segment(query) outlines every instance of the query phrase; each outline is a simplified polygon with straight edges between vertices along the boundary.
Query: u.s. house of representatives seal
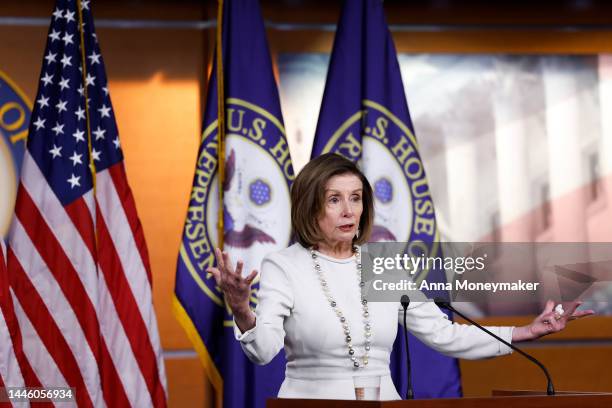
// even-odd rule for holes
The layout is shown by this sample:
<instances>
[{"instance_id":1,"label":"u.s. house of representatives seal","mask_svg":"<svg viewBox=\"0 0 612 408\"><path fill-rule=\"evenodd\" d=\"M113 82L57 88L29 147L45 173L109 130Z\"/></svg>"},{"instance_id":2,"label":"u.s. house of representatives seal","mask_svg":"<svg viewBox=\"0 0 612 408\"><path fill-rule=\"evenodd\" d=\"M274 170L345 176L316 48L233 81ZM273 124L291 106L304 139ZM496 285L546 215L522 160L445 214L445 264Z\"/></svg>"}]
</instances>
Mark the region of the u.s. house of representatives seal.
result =
<instances>
[{"instance_id":1,"label":"u.s. house of representatives seal","mask_svg":"<svg viewBox=\"0 0 612 408\"><path fill-rule=\"evenodd\" d=\"M431 193L427 181L424 167L419 154L416 138L410 128L389 110L381 104L365 99L362 103L362 110L349 117L336 131L325 146L323 152L336 152L354 161L360 160L361 167L372 186L375 198L375 223L372 233L371 241L376 242L393 241L409 243L408 252L416 256L435 256L438 251L438 232Z\"/></svg>"},{"instance_id":2,"label":"u.s. house of representatives seal","mask_svg":"<svg viewBox=\"0 0 612 408\"><path fill-rule=\"evenodd\" d=\"M13 211L21 166L26 143L31 112L31 104L26 96L12 80L0 70L0 238L6 237Z\"/></svg>"},{"instance_id":3,"label":"u.s. house of representatives seal","mask_svg":"<svg viewBox=\"0 0 612 408\"><path fill-rule=\"evenodd\" d=\"M266 254L280 250L288 246L290 241L290 204L289 185L295 177L293 171L283 125L275 116L260 107L238 98L228 98L226 105L226 136L225 179L222 186L224 195L224 250L228 252L234 263L239 259L244 261L243 274L247 275L254 269L259 270L263 258ZM181 250L181 257L204 293L218 305L223 307L222 296L212 277L205 272L206 268L214 265L214 248L218 245L217 226L218 211L217 124L216 120L205 129L197 165L196 178L192 192L185 231L186 239ZM256 304L257 285L254 285L251 301Z\"/></svg>"}]
</instances>

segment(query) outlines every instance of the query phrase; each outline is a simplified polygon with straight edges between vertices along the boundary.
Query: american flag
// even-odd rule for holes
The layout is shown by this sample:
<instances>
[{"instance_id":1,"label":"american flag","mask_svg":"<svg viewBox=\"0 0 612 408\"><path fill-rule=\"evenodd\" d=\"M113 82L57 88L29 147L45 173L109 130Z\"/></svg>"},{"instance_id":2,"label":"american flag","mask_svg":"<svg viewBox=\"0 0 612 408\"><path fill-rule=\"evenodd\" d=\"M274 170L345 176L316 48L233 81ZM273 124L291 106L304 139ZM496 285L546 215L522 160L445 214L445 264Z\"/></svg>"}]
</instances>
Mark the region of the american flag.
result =
<instances>
[{"instance_id":1,"label":"american flag","mask_svg":"<svg viewBox=\"0 0 612 408\"><path fill-rule=\"evenodd\" d=\"M165 374L152 296L151 276L146 245L132 194L127 182L119 136L109 95L103 61L95 32L89 0L58 0L52 17L18 190L14 217L9 235L8 262L9 283L25 355L42 387L76 387L76 403L80 406L165 406L167 395Z\"/></svg>"}]
</instances>

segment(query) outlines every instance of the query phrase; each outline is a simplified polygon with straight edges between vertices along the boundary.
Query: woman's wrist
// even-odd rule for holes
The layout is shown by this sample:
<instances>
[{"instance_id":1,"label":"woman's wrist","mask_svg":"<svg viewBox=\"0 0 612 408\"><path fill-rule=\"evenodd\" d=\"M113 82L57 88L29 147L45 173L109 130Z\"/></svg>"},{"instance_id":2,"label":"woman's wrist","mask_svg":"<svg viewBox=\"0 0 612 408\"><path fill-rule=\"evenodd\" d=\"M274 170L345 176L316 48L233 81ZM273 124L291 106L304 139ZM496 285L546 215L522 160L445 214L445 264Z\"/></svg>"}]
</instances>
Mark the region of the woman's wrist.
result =
<instances>
[{"instance_id":1,"label":"woman's wrist","mask_svg":"<svg viewBox=\"0 0 612 408\"><path fill-rule=\"evenodd\" d=\"M535 338L533 334L530 329L529 325L525 326L515 327L514 328L512 332L512 343L532 340Z\"/></svg>"},{"instance_id":2,"label":"woman's wrist","mask_svg":"<svg viewBox=\"0 0 612 408\"><path fill-rule=\"evenodd\" d=\"M255 314L250 308L249 306L245 307L236 308L236 310L232 310L236 324L242 333L255 327L255 320L256 322Z\"/></svg>"},{"instance_id":3,"label":"woman's wrist","mask_svg":"<svg viewBox=\"0 0 612 408\"><path fill-rule=\"evenodd\" d=\"M230 305L230 307L234 316L246 317L250 315L252 312L250 305L247 301L245 303L238 305Z\"/></svg>"}]
</instances>

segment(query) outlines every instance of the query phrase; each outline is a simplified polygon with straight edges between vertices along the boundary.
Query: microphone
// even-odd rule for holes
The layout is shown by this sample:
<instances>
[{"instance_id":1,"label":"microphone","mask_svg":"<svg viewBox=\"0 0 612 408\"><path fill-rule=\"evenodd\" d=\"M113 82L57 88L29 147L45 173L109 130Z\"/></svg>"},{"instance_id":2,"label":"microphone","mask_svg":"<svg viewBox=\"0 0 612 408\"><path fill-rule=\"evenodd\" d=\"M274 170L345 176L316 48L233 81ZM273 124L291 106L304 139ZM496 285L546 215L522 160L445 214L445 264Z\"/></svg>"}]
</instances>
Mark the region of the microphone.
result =
<instances>
[{"instance_id":1,"label":"microphone","mask_svg":"<svg viewBox=\"0 0 612 408\"><path fill-rule=\"evenodd\" d=\"M404 331L404 336L407 358L407 392L406 399L414 399L414 393L412 385L411 372L411 367L409 347L408 340L408 331L406 323L406 319L407 309L409 305L410 301L409 297L403 294L400 301L404 311L403 315Z\"/></svg>"},{"instance_id":2,"label":"microphone","mask_svg":"<svg viewBox=\"0 0 612 408\"><path fill-rule=\"evenodd\" d=\"M458 315L483 331L492 336L501 342L525 357L542 369L547 379L547 395L555 395L555 392L551 377L544 365L535 358L508 342L507 342L476 322L463 314L453 307L449 302L439 299L435 299L434 302L438 307L449 310Z\"/></svg>"}]
</instances>

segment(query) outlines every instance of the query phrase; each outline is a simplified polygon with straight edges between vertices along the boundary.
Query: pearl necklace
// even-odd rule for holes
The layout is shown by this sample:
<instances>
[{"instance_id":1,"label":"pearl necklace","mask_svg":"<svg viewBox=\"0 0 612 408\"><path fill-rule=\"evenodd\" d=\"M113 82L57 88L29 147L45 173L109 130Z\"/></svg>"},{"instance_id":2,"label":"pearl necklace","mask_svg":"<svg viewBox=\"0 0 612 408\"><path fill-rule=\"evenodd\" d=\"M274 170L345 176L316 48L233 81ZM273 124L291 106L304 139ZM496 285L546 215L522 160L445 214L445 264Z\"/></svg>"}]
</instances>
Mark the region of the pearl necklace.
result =
<instances>
[{"instance_id":1,"label":"pearl necklace","mask_svg":"<svg viewBox=\"0 0 612 408\"><path fill-rule=\"evenodd\" d=\"M371 347L371 338L372 334L367 301L361 292L361 302L364 320L364 334L365 342L364 346L365 350L360 362L358 358L355 354L355 350L352 343L351 333L349 325L347 321L330 292L327 282L319 264L318 257L314 249L311 246L310 250L315 270L317 274L324 294L328 302L339 319L343 329L349 357L352 362L355 369L364 368L368 363L369 351ZM361 256L359 248L356 246L352 248L355 255L358 282L360 293L364 284L362 277L362 273Z\"/></svg>"}]
</instances>

